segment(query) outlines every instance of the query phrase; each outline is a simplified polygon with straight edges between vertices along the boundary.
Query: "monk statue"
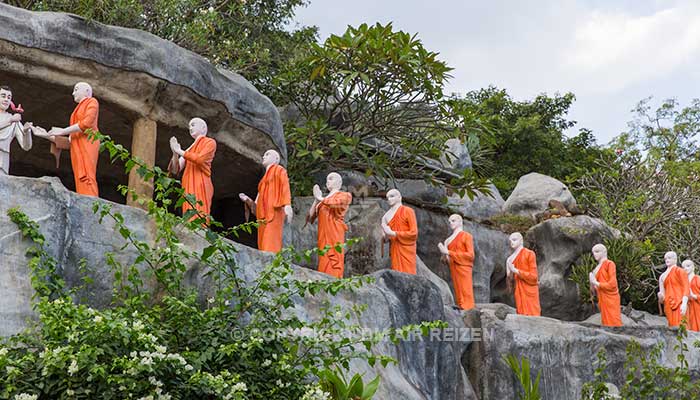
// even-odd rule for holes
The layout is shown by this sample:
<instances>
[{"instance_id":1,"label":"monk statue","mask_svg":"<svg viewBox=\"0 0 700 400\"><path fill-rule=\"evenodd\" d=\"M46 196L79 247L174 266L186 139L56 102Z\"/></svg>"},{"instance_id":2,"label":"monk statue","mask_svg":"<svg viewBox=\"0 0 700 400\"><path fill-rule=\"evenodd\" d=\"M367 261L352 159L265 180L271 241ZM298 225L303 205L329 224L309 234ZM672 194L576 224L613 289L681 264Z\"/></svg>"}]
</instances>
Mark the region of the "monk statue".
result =
<instances>
[{"instance_id":1,"label":"monk statue","mask_svg":"<svg viewBox=\"0 0 700 400\"><path fill-rule=\"evenodd\" d=\"M175 175L182 173L182 186L186 195L193 195L196 200L194 208L200 213L200 217L207 217L210 213L214 189L211 177L211 168L217 146L215 139L207 137L208 130L206 122L200 118L192 118L188 124L189 132L194 141L185 151L174 136L170 138L170 147L173 154L169 165L168 170ZM183 215L194 206L188 200L182 206ZM191 218L196 219L197 215Z\"/></svg>"},{"instance_id":2,"label":"monk statue","mask_svg":"<svg viewBox=\"0 0 700 400\"><path fill-rule=\"evenodd\" d=\"M457 307L464 310L468 310L475 307L472 278L472 273L475 254L472 235L463 230L463 217L457 214L452 214L448 220L450 229L453 230L451 234L444 242L438 243L438 248L443 256L442 261L446 262L449 266L452 278L454 288Z\"/></svg>"},{"instance_id":3,"label":"monk statue","mask_svg":"<svg viewBox=\"0 0 700 400\"><path fill-rule=\"evenodd\" d=\"M71 161L77 193L96 197L100 195L96 178L96 173L100 143L96 140L92 140L88 138L87 130L98 131L99 102L93 96L92 88L88 83L80 82L73 87L73 98L77 105L70 117L70 125L65 128L53 127L48 133L48 139L52 141L52 153L58 158L62 149L70 149ZM69 139L66 144L66 135Z\"/></svg>"},{"instance_id":4,"label":"monk statue","mask_svg":"<svg viewBox=\"0 0 700 400\"><path fill-rule=\"evenodd\" d=\"M280 159L279 153L274 150L267 150L262 157L262 163L266 171L258 186L258 193L254 201L244 193L240 193L239 197L257 217L259 221L258 230L258 249L265 251L278 252L282 249L282 240L285 217L288 223L292 222L293 212L291 204L291 194L289 181L286 169L279 165Z\"/></svg>"},{"instance_id":5,"label":"monk statue","mask_svg":"<svg viewBox=\"0 0 700 400\"><path fill-rule=\"evenodd\" d=\"M383 216L381 222L381 227L383 232L382 245L386 241L390 241L390 249L391 267L393 270L416 275L416 244L418 236L418 230L416 217L413 209L403 205L401 193L396 189L392 189L387 192L386 197L389 204L390 208Z\"/></svg>"},{"instance_id":6,"label":"monk statue","mask_svg":"<svg viewBox=\"0 0 700 400\"><path fill-rule=\"evenodd\" d=\"M0 174L9 174L10 160L10 146L12 141L16 139L21 148L26 151L30 150L32 146L32 134L31 136L32 127L31 123L22 124L21 107L15 108L12 99L12 90L6 86L0 86ZM8 111L14 111L14 114Z\"/></svg>"},{"instance_id":7,"label":"monk statue","mask_svg":"<svg viewBox=\"0 0 700 400\"><path fill-rule=\"evenodd\" d=\"M684 260L682 266L688 275L689 287L689 297L687 317L688 323L688 329L692 331L700 331L700 277L695 274L695 266L692 260Z\"/></svg>"},{"instance_id":8,"label":"monk statue","mask_svg":"<svg viewBox=\"0 0 700 400\"><path fill-rule=\"evenodd\" d=\"M602 244L596 244L592 249L593 258L599 263L589 275L589 280L592 290L592 295L597 295L599 307L601 314L602 325L605 326L617 327L622 326L620 298L616 276L616 264L607 258L607 248Z\"/></svg>"},{"instance_id":9,"label":"monk statue","mask_svg":"<svg viewBox=\"0 0 700 400\"><path fill-rule=\"evenodd\" d=\"M507 277L514 280L514 294L517 313L521 315L536 316L541 316L541 311L539 297L538 276L536 260L536 255L532 250L528 249L523 246L523 236L518 231L509 235L509 244L513 251L506 261Z\"/></svg>"},{"instance_id":10,"label":"monk statue","mask_svg":"<svg viewBox=\"0 0 700 400\"><path fill-rule=\"evenodd\" d=\"M659 278L659 290L658 294L659 303L663 305L663 311L668 321L668 325L671 327L680 325L682 317L686 315L688 305L689 293L689 285L687 273L681 268L677 266L677 254L672 251L665 253L664 259L667 269Z\"/></svg>"},{"instance_id":11,"label":"monk statue","mask_svg":"<svg viewBox=\"0 0 700 400\"><path fill-rule=\"evenodd\" d=\"M342 179L338 173L333 172L327 175L326 184L329 193L324 197L319 185L314 185L313 190L314 201L309 211L309 217L312 221L318 218L318 236L317 245L319 249L323 249L327 246L331 247L324 255L319 256L318 271L331 275L337 278L342 278L344 273L344 248L336 249L336 246L345 244L345 234L348 228L343 219L353 199L350 193L341 191Z\"/></svg>"}]
</instances>

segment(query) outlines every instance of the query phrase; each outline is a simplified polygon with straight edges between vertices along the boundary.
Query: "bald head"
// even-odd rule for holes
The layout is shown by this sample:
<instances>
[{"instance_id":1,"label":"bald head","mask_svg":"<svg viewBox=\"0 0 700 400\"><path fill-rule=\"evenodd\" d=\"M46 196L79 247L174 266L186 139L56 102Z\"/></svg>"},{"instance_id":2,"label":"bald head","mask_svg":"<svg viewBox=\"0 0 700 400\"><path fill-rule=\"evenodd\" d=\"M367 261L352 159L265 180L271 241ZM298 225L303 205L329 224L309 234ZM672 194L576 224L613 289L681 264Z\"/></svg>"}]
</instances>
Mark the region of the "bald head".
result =
<instances>
[{"instance_id":1,"label":"bald head","mask_svg":"<svg viewBox=\"0 0 700 400\"><path fill-rule=\"evenodd\" d=\"M191 119L188 126L191 137L195 139L201 136L205 136L208 132L208 128L206 122L200 118L196 117Z\"/></svg>"},{"instance_id":2,"label":"bald head","mask_svg":"<svg viewBox=\"0 0 700 400\"><path fill-rule=\"evenodd\" d=\"M457 229L462 229L463 225L463 218L461 215L457 214L451 214L448 220L450 228L454 230Z\"/></svg>"},{"instance_id":3,"label":"bald head","mask_svg":"<svg viewBox=\"0 0 700 400\"><path fill-rule=\"evenodd\" d=\"M523 238L522 234L518 232L513 232L509 237L509 244L512 249L516 249L521 246L523 245Z\"/></svg>"},{"instance_id":4,"label":"bald head","mask_svg":"<svg viewBox=\"0 0 700 400\"><path fill-rule=\"evenodd\" d=\"M332 172L327 175L326 184L326 186L329 191L338 190L342 187L342 179L340 175L336 172Z\"/></svg>"},{"instance_id":5,"label":"bald head","mask_svg":"<svg viewBox=\"0 0 700 400\"><path fill-rule=\"evenodd\" d=\"M262 161L263 166L267 168L267 167L272 165L279 164L281 158L279 153L276 151L272 149L268 150L263 154Z\"/></svg>"},{"instance_id":6,"label":"bald head","mask_svg":"<svg viewBox=\"0 0 700 400\"><path fill-rule=\"evenodd\" d=\"M695 270L695 266L693 261L688 259L682 262L682 268L689 274L694 274Z\"/></svg>"},{"instance_id":7,"label":"bald head","mask_svg":"<svg viewBox=\"0 0 700 400\"><path fill-rule=\"evenodd\" d=\"M668 268L669 267L676 265L678 257L677 258L677 253L673 251L668 251L670 252L665 253L664 258L665 264Z\"/></svg>"},{"instance_id":8,"label":"bald head","mask_svg":"<svg viewBox=\"0 0 700 400\"><path fill-rule=\"evenodd\" d=\"M75 103L79 103L86 98L90 98L93 94L92 87L88 83L84 82L79 82L75 84L73 91L73 96Z\"/></svg>"},{"instance_id":9,"label":"bald head","mask_svg":"<svg viewBox=\"0 0 700 400\"><path fill-rule=\"evenodd\" d=\"M597 244L593 246L592 251L593 256L596 261L600 261L606 259L607 259L607 248L602 244Z\"/></svg>"},{"instance_id":10,"label":"bald head","mask_svg":"<svg viewBox=\"0 0 700 400\"><path fill-rule=\"evenodd\" d=\"M393 205L401 204L402 198L402 196L400 192L396 189L390 189L386 194L387 202L388 202L390 206L395 206Z\"/></svg>"}]
</instances>

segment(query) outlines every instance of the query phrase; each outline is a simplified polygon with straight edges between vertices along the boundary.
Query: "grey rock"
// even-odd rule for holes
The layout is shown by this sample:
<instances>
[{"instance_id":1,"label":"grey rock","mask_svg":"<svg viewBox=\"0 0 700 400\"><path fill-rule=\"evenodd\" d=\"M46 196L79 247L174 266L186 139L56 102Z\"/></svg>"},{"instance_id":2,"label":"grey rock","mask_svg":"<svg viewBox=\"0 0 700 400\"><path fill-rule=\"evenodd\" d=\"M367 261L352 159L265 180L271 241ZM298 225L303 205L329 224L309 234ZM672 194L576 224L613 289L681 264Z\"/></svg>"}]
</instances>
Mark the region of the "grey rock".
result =
<instances>
[{"instance_id":1,"label":"grey rock","mask_svg":"<svg viewBox=\"0 0 700 400\"><path fill-rule=\"evenodd\" d=\"M620 387L625 381L624 368L626 346L633 340L639 342L644 350L649 350L658 343L663 345L661 364L669 367L676 366L676 331L663 327L640 327L604 328L559 321L550 318L520 316L515 314L497 315L494 309L481 308L476 315L465 316L466 326L481 329L485 339L471 344L463 360L474 389L481 400L516 399L520 390L520 384L506 363L502 360L502 356L510 354L528 359L531 365L532 379L541 371L540 392L543 400L580 399L582 385L594 379L594 361L599 350L604 347L607 351L608 372L612 383ZM700 352L690 350L687 354L693 375L700 373ZM691 332L685 343L691 348L693 343L700 335Z\"/></svg>"},{"instance_id":2,"label":"grey rock","mask_svg":"<svg viewBox=\"0 0 700 400\"><path fill-rule=\"evenodd\" d=\"M474 240L475 257L473 269L473 286L476 303L487 303L492 301L493 289L505 285L505 261L510 253L506 234L502 232L481 224L465 219L464 224L464 230L470 233ZM451 284L451 279L449 267L440 261L440 253L437 246L438 242L443 241L449 236L450 232L447 222L449 215L445 213L415 208L419 231L418 254L428 267L441 278Z\"/></svg>"},{"instance_id":3,"label":"grey rock","mask_svg":"<svg viewBox=\"0 0 700 400\"><path fill-rule=\"evenodd\" d=\"M447 206L465 217L479 221L487 220L501 213L502 209L504 205L504 201L495 185L489 184L489 194L478 193L473 199L469 199L466 195L460 198L456 193L448 197Z\"/></svg>"},{"instance_id":4,"label":"grey rock","mask_svg":"<svg viewBox=\"0 0 700 400\"><path fill-rule=\"evenodd\" d=\"M531 173L521 177L512 193L506 201L503 207L503 211L510 214L520 215L535 218L536 214L540 213L548 209L550 200L554 199L560 201L567 209L576 205L576 201L567 187L559 181L551 177L537 173Z\"/></svg>"},{"instance_id":5,"label":"grey rock","mask_svg":"<svg viewBox=\"0 0 700 400\"><path fill-rule=\"evenodd\" d=\"M213 163L214 199L214 213L218 220L230 219L234 224L242 221L242 209L236 195L241 191L254 194L258 180L262 175L261 155L268 149L276 149L286 161L286 148L280 116L273 103L241 76L215 67L202 57L146 32L90 22L74 15L48 12L33 12L0 3L0 51L3 55L0 65L0 82L12 86L14 98L25 106L24 120L46 128L53 126L66 126L75 105L70 94L75 83L81 81L90 82L101 105L99 124L101 131L128 149L132 146L132 126L137 118L146 117L158 123L156 164L165 168L171 155L167 141L174 134L184 146L192 142L187 130L188 120L197 115L208 121L210 135L218 141L218 151ZM49 141L37 139L32 152L13 152L11 174L28 176L57 175L66 186L74 187L68 152L64 152L60 169L56 171L53 158L48 152ZM107 156L102 154L98 166L98 180L103 198L120 202L125 200L116 190L117 185L128 183L122 163L110 163ZM224 199L232 199L234 206L224 204Z\"/></svg>"},{"instance_id":6,"label":"grey rock","mask_svg":"<svg viewBox=\"0 0 700 400\"><path fill-rule=\"evenodd\" d=\"M539 279L540 301L543 315L564 320L580 320L589 316L592 312L590 306L581 304L577 285L569 279L572 265L577 262L582 255L590 253L593 246L607 238L615 237L619 233L606 225L602 220L581 215L575 217L551 219L534 226L524 235L526 243L536 254Z\"/></svg>"},{"instance_id":7,"label":"grey rock","mask_svg":"<svg viewBox=\"0 0 700 400\"><path fill-rule=\"evenodd\" d=\"M472 162L469 151L466 145L462 143L459 139L453 138L447 140L445 143L445 152L440 160L444 167L450 169L460 172L466 169L472 169Z\"/></svg>"},{"instance_id":8,"label":"grey rock","mask_svg":"<svg viewBox=\"0 0 700 400\"><path fill-rule=\"evenodd\" d=\"M2 175L0 181L0 246L2 254L0 261L0 286L2 290L0 314L0 336L8 336L27 326L27 320L35 317L30 306L32 293L25 254L29 245L6 215L8 209L17 206L32 219L36 220L46 238L47 251L57 259L60 271L70 288L78 284L82 276L79 270L80 259L86 259L94 283L75 296L91 306L102 307L109 305L114 279L106 260L106 252L113 252L115 260L126 265L134 261L136 255L130 246L122 250L125 241L115 231L108 218L101 225L92 210L92 203L105 201L76 194L65 189L56 178L34 179ZM341 293L333 297L323 294L295 299L294 313L308 320L320 315L323 303L329 301L349 311L353 305L366 304L369 310L350 321L370 330L375 331L428 321L444 320L453 328L464 327L461 314L443 303L445 284L441 288L427 277L410 275L385 270L373 273L377 283L365 286L353 293ZM378 374L383 378L376 398L416 400L440 399L448 400L475 399L471 386L461 365L461 358L469 343L464 341L450 341L430 340L417 337L396 345L386 341L374 347L372 352L391 356L400 361L398 365L372 368L364 362L356 361L351 365L350 373L360 372L371 378ZM252 283L272 257L270 253L261 252L236 243L235 260L245 281ZM137 238L152 242L155 228L144 211L112 203L113 211L123 214L126 226L134 231ZM198 289L201 302L212 295L215 287L209 271L196 261L192 261L186 276L186 284ZM203 238L183 232L180 239L191 251L200 251L208 244ZM295 279L333 279L309 269L293 266Z\"/></svg>"}]
</instances>

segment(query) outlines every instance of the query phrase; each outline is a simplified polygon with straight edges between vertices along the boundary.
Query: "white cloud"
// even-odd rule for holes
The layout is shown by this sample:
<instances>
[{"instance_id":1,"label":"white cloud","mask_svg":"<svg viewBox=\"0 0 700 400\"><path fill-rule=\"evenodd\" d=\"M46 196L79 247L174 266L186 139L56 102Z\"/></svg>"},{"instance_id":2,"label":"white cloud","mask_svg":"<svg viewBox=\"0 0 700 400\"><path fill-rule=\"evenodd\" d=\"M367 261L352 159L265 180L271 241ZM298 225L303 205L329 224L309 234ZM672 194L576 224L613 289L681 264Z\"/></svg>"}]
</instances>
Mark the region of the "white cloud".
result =
<instances>
[{"instance_id":1,"label":"white cloud","mask_svg":"<svg viewBox=\"0 0 700 400\"><path fill-rule=\"evenodd\" d=\"M576 79L585 79L587 84L584 90L608 93L643 81L662 77L683 66L700 53L700 3L694 0L682 2L674 7L660 10L650 15L635 15L629 12L598 10L592 10L584 21L574 29L574 43L571 50L563 54L564 66L575 74Z\"/></svg>"},{"instance_id":2,"label":"white cloud","mask_svg":"<svg viewBox=\"0 0 700 400\"><path fill-rule=\"evenodd\" d=\"M352 2L337 0L311 0L310 6L298 13L300 23L319 25L323 39L330 33L341 33L350 24L394 21L395 28L413 33L417 32L427 48L441 53L441 58L454 68L448 91L464 92L493 84L506 89L515 99L529 99L540 93L573 92L578 97L569 116L579 122L578 126L592 129L600 142L605 142L625 129L632 116L629 112L640 99L653 95L658 100L676 96L683 105L700 94L700 0L543 0L535 2L508 0L477 1L455 0L428 1L422 0L356 0Z\"/></svg>"}]
</instances>

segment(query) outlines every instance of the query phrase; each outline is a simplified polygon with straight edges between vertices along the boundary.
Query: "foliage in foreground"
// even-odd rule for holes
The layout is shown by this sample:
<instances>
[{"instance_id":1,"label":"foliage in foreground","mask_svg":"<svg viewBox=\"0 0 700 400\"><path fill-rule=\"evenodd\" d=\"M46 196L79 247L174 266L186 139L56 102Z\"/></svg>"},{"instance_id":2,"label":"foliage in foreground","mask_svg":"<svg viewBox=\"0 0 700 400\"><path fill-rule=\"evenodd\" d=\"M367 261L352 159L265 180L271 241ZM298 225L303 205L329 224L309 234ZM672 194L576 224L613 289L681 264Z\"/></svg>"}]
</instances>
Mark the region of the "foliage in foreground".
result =
<instances>
[{"instance_id":1,"label":"foliage in foreground","mask_svg":"<svg viewBox=\"0 0 700 400\"><path fill-rule=\"evenodd\" d=\"M372 279L368 277L340 280L307 281L294 278L291 263L302 256L288 249L279 254L269 265L256 271L254 278L235 262L236 247L207 226L207 217L192 211L181 217L169 213L166 207L195 199L183 196L176 183L157 168L150 170L107 137L95 133L113 158L125 161L128 169L136 168L143 178L154 179L155 199L147 201L149 215L155 223L156 236L153 242L142 241L126 225L123 217L106 203L95 203L94 210L102 223L108 223L125 241L122 250L129 249L135 256L132 262L123 265L110 253L106 258L114 273L115 288L110 309L99 310L75 302L74 297L90 287L66 288L56 271L56 262L48 253L38 225L17 209L10 210L11 219L34 244L27 253L36 297L34 306L40 319L34 327L10 338L0 345L0 399L10 399L21 394L52 398L91 399L97 396L103 399L139 398L144 399L322 399L327 395L315 382L321 370L334 366L347 368L351 359L364 359L371 365L392 362L391 358L369 353L374 343L387 338L396 342L414 330L442 326L441 321L377 333L369 337L359 335L360 327L349 323L365 306L343 309L325 302L318 320L308 321L299 319L294 312L292 297L331 296L343 291L351 291ZM212 282L208 299L186 284L186 269L197 262ZM181 240L183 232L198 236L207 246L200 250L188 249ZM251 229L245 226L232 229Z\"/></svg>"},{"instance_id":2,"label":"foliage in foreground","mask_svg":"<svg viewBox=\"0 0 700 400\"><path fill-rule=\"evenodd\" d=\"M661 365L661 356L666 343L660 342L650 350L643 348L637 341L631 341L626 350L626 359L623 371L615 371L616 374L624 374L624 383L619 391L619 397L613 397L608 386L610 377L607 372L608 366L605 349L601 349L598 353L593 381L584 384L581 395L581 400L609 400L618 398L623 400L656 399L668 399L689 400L696 399L700 389L700 379L692 378L687 357L690 350L686 343L687 331L684 325L679 328L676 338L677 342L674 346L674 350L677 354L675 367L669 367ZM700 341L696 341L693 346L700 349Z\"/></svg>"},{"instance_id":3,"label":"foliage in foreground","mask_svg":"<svg viewBox=\"0 0 700 400\"><path fill-rule=\"evenodd\" d=\"M533 380L531 376L530 361L523 356L519 361L514 354L510 354L503 357L504 360L508 365L521 385L522 392L518 396L518 400L540 400L541 396L539 392L539 386L541 375L541 371L538 371L535 379Z\"/></svg>"}]
</instances>

